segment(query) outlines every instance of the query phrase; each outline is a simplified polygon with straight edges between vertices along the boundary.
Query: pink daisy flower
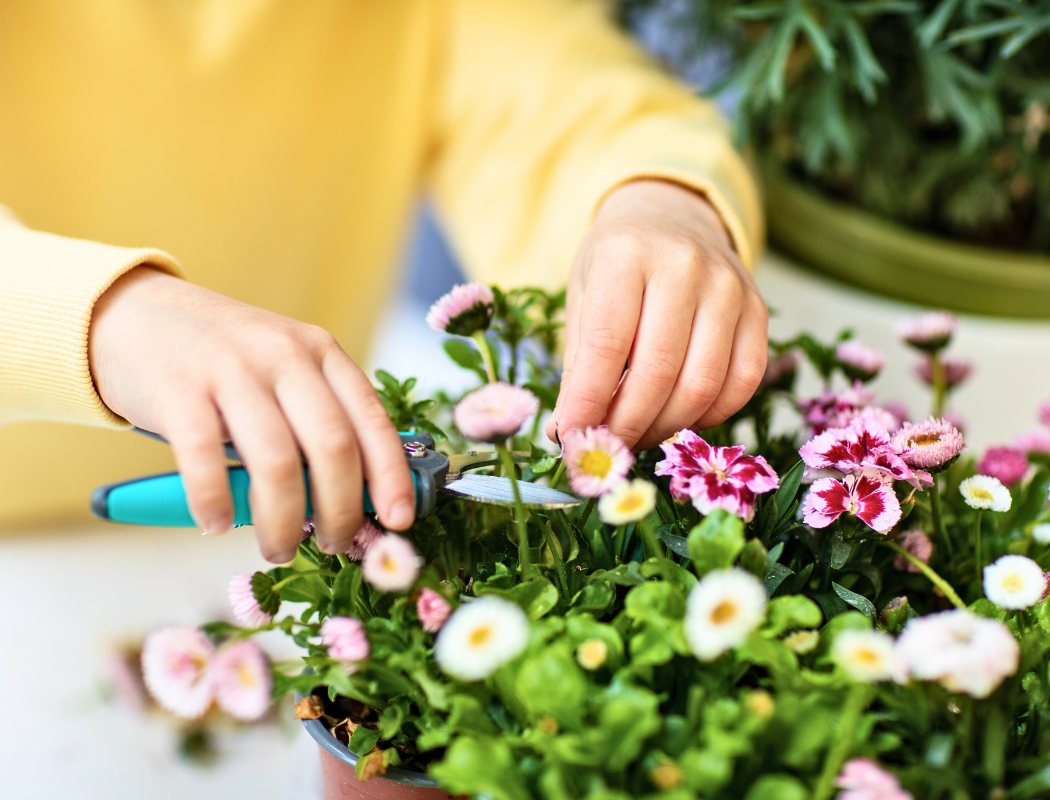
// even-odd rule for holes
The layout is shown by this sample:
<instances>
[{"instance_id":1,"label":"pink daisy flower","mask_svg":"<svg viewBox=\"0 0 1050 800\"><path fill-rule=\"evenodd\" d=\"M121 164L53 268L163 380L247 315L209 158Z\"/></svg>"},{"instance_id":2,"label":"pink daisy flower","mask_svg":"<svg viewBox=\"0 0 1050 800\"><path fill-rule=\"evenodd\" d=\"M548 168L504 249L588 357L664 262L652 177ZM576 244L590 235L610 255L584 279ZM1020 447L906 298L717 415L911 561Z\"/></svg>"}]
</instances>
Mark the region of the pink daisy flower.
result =
<instances>
[{"instance_id":1,"label":"pink daisy flower","mask_svg":"<svg viewBox=\"0 0 1050 800\"><path fill-rule=\"evenodd\" d=\"M623 441L606 426L572 429L561 435L562 455L573 491L584 497L597 497L610 490L624 480L634 463L634 457Z\"/></svg>"},{"instance_id":2,"label":"pink daisy flower","mask_svg":"<svg viewBox=\"0 0 1050 800\"><path fill-rule=\"evenodd\" d=\"M881 768L875 761L865 758L855 758L846 762L836 781L836 786L844 790L837 796L836 800L913 800L912 794L902 789L898 780L895 776Z\"/></svg>"},{"instance_id":3,"label":"pink daisy flower","mask_svg":"<svg viewBox=\"0 0 1050 800\"><path fill-rule=\"evenodd\" d=\"M865 381L874 379L884 366L886 359L883 353L867 346L857 340L847 340L837 345L835 352L835 357L842 369L851 379Z\"/></svg>"},{"instance_id":4,"label":"pink daisy flower","mask_svg":"<svg viewBox=\"0 0 1050 800\"><path fill-rule=\"evenodd\" d=\"M268 660L259 646L251 640L241 640L222 646L213 660L212 675L216 700L219 707L233 718L246 722L255 721L265 714L271 703L272 680Z\"/></svg>"},{"instance_id":5,"label":"pink daisy flower","mask_svg":"<svg viewBox=\"0 0 1050 800\"><path fill-rule=\"evenodd\" d=\"M933 551L933 545L927 534L920 529L912 529L901 534L899 543L903 549L924 563L928 563ZM897 570L918 573L922 572L917 567L902 556L898 555L894 557L894 566Z\"/></svg>"},{"instance_id":6,"label":"pink daisy flower","mask_svg":"<svg viewBox=\"0 0 1050 800\"><path fill-rule=\"evenodd\" d=\"M1043 428L1033 428L1019 436L1015 441L1014 446L1017 449L1027 453L1037 453L1050 455L1050 432Z\"/></svg>"},{"instance_id":7,"label":"pink daisy flower","mask_svg":"<svg viewBox=\"0 0 1050 800\"><path fill-rule=\"evenodd\" d=\"M924 471L916 471L902 460L894 447L890 436L882 426L872 419L862 417L852 421L848 427L830 429L815 437L800 448L799 452L807 467L816 470L836 470L843 474L851 473L868 468L878 470L893 479L907 481L916 487L932 485L932 477Z\"/></svg>"},{"instance_id":8,"label":"pink daisy flower","mask_svg":"<svg viewBox=\"0 0 1050 800\"><path fill-rule=\"evenodd\" d=\"M161 707L181 718L194 719L204 714L210 706L213 698L210 668L216 650L200 629L187 625L177 625L158 630L148 635L144 642L141 659L144 682L151 695Z\"/></svg>"},{"instance_id":9,"label":"pink daisy flower","mask_svg":"<svg viewBox=\"0 0 1050 800\"><path fill-rule=\"evenodd\" d=\"M375 540L366 553L362 563L362 575L365 581L383 592L402 592L411 588L419 574L422 560L408 540L396 534L388 533Z\"/></svg>"},{"instance_id":10,"label":"pink daisy flower","mask_svg":"<svg viewBox=\"0 0 1050 800\"><path fill-rule=\"evenodd\" d=\"M255 595L252 585L253 574L236 574L231 577L228 589L228 595L234 615L238 622L247 627L255 628L267 625L273 620L273 615L263 610Z\"/></svg>"},{"instance_id":11,"label":"pink daisy flower","mask_svg":"<svg viewBox=\"0 0 1050 800\"><path fill-rule=\"evenodd\" d=\"M656 465L655 474L671 477L670 487L672 495L681 503L688 498L703 515L719 508L749 521L753 518L755 495L775 490L779 484L779 478L762 456L746 456L744 446L712 447L692 430L684 429L660 445L666 457Z\"/></svg>"},{"instance_id":12,"label":"pink daisy flower","mask_svg":"<svg viewBox=\"0 0 1050 800\"><path fill-rule=\"evenodd\" d=\"M929 469L943 466L953 460L963 449L964 442L961 433L948 421L931 417L919 423L906 425L894 436L893 445L905 463L917 468Z\"/></svg>"},{"instance_id":13,"label":"pink daisy flower","mask_svg":"<svg viewBox=\"0 0 1050 800\"><path fill-rule=\"evenodd\" d=\"M973 365L971 361L960 359L945 359L941 360L944 373L946 389L953 389L967 379L973 370ZM915 366L915 373L926 385L933 386L932 358L928 354Z\"/></svg>"},{"instance_id":14,"label":"pink daisy flower","mask_svg":"<svg viewBox=\"0 0 1050 800\"><path fill-rule=\"evenodd\" d=\"M535 395L527 389L501 382L487 384L465 396L454 408L454 421L457 427L467 439L475 441L494 442L501 441L516 434L526 420L539 412L539 402Z\"/></svg>"},{"instance_id":15,"label":"pink daisy flower","mask_svg":"<svg viewBox=\"0 0 1050 800\"><path fill-rule=\"evenodd\" d=\"M356 618L339 616L327 618L322 624L320 630L323 645L327 648L329 657L345 663L355 665L369 658L371 652L369 640L366 635L363 623Z\"/></svg>"},{"instance_id":16,"label":"pink daisy flower","mask_svg":"<svg viewBox=\"0 0 1050 800\"><path fill-rule=\"evenodd\" d=\"M988 448L980 460L976 465L975 470L976 474L986 475L997 478L1006 488L1011 488L1023 479L1029 468L1029 462L1025 451L1008 447L997 446Z\"/></svg>"},{"instance_id":17,"label":"pink daisy flower","mask_svg":"<svg viewBox=\"0 0 1050 800\"><path fill-rule=\"evenodd\" d=\"M470 283L456 286L432 305L426 317L426 324L436 330L462 336L469 336L478 331L482 331L488 328L494 311L494 296L491 288L479 283Z\"/></svg>"},{"instance_id":18,"label":"pink daisy flower","mask_svg":"<svg viewBox=\"0 0 1050 800\"><path fill-rule=\"evenodd\" d=\"M858 473L847 475L841 482L831 478L823 478L813 483L802 504L802 509L805 523L815 528L825 528L845 513L855 516L879 533L887 533L901 518L902 512L891 483L885 480L884 474L874 470L865 470Z\"/></svg>"},{"instance_id":19,"label":"pink daisy flower","mask_svg":"<svg viewBox=\"0 0 1050 800\"><path fill-rule=\"evenodd\" d=\"M905 320L898 326L898 335L905 342L919 349L929 352L936 352L947 346L955 332L957 321L953 314L942 311L924 313L916 317Z\"/></svg>"},{"instance_id":20,"label":"pink daisy flower","mask_svg":"<svg viewBox=\"0 0 1050 800\"><path fill-rule=\"evenodd\" d=\"M368 551L375 542L384 535L382 530L375 525L370 518L366 517L364 522L356 533L346 554L349 559L355 561L360 561L364 559Z\"/></svg>"},{"instance_id":21,"label":"pink daisy flower","mask_svg":"<svg viewBox=\"0 0 1050 800\"><path fill-rule=\"evenodd\" d=\"M417 614L424 630L430 633L435 633L439 631L446 621L451 613L452 609L450 604L442 595L430 588L424 588L418 597L416 605Z\"/></svg>"},{"instance_id":22,"label":"pink daisy flower","mask_svg":"<svg viewBox=\"0 0 1050 800\"><path fill-rule=\"evenodd\" d=\"M1038 414L1039 421L1044 425L1050 427L1050 400L1040 407Z\"/></svg>"}]
</instances>

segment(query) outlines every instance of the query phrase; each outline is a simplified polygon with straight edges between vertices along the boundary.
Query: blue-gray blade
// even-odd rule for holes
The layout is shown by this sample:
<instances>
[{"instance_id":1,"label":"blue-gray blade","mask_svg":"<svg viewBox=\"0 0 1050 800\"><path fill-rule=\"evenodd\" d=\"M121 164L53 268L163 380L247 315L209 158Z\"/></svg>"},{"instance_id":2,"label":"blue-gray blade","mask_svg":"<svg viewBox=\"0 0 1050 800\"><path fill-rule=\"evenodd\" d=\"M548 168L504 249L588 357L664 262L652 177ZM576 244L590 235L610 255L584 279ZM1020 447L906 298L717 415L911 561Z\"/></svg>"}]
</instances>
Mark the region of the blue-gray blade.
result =
<instances>
[{"instance_id":1,"label":"blue-gray blade","mask_svg":"<svg viewBox=\"0 0 1050 800\"><path fill-rule=\"evenodd\" d=\"M514 506L513 488L508 478L484 475L474 475L468 473L445 484L442 489L486 503L508 506ZM551 509L562 509L579 505L581 501L571 495L538 484L521 481L516 481L523 501L526 505Z\"/></svg>"}]
</instances>

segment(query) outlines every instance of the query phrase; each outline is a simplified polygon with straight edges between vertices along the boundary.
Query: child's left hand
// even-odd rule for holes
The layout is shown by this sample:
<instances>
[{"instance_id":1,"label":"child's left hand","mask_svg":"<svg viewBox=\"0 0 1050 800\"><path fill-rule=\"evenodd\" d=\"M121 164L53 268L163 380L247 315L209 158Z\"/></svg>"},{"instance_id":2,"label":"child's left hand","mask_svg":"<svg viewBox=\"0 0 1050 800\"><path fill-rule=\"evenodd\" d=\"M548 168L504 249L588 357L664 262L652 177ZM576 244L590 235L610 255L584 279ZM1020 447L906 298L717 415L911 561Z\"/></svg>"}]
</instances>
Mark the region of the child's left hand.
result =
<instances>
[{"instance_id":1,"label":"child's left hand","mask_svg":"<svg viewBox=\"0 0 1050 800\"><path fill-rule=\"evenodd\" d=\"M634 449L648 449L684 427L713 427L741 408L758 388L766 366L768 312L752 278L736 254L719 216L701 195L666 181L646 180L625 184L606 197L576 258L568 287L564 368L560 400L546 431L553 440L557 431L605 423ZM631 367L619 385L626 362Z\"/></svg>"}]
</instances>

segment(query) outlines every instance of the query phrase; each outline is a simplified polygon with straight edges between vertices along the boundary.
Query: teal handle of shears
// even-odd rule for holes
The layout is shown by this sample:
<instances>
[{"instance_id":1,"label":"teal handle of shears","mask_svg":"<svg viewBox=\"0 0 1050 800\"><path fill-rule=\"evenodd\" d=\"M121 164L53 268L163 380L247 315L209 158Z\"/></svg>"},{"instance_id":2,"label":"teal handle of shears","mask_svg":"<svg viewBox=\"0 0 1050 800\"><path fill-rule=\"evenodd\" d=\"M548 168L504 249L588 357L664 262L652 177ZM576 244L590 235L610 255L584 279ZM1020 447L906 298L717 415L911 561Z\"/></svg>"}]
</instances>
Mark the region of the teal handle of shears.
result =
<instances>
[{"instance_id":1,"label":"teal handle of shears","mask_svg":"<svg viewBox=\"0 0 1050 800\"><path fill-rule=\"evenodd\" d=\"M100 487L92 497L92 509L97 516L119 523L171 527L197 527L190 512L184 485L180 473L168 473ZM243 466L228 467L229 482L234 504L234 526L253 524L249 498L250 478ZM310 497L308 468L304 467L303 474L306 491L304 518L313 517L313 510ZM364 512L373 514L374 510L365 484L363 494ZM418 479L413 471L412 478L417 490L417 508L418 504Z\"/></svg>"}]
</instances>

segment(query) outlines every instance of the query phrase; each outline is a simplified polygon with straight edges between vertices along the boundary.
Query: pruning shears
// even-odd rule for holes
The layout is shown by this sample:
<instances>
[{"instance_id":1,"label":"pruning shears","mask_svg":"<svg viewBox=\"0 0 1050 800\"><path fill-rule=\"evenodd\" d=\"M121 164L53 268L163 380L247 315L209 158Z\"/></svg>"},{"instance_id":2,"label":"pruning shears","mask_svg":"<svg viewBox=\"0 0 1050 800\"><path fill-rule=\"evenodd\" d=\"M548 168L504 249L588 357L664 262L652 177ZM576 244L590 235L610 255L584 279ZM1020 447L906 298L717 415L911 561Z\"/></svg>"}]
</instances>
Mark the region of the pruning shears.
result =
<instances>
[{"instance_id":1,"label":"pruning shears","mask_svg":"<svg viewBox=\"0 0 1050 800\"><path fill-rule=\"evenodd\" d=\"M469 470L492 466L499 463L498 453L473 451L460 455L446 456L434 450L434 442L430 434L408 432L399 434L415 488L417 518L426 517L434 511L438 491L452 492L485 503L514 506L513 486L510 478L469 474ZM197 527L190 513L181 475L177 471L103 485L94 491L91 504L93 513L100 518L119 523L172 527ZM581 502L575 497L539 484L516 480L518 490L525 505L550 509L569 508ZM249 497L250 477L242 463L227 466L230 488L234 503L234 526L252 525ZM306 490L305 519L314 516L309 487L309 467L304 463L303 474ZM226 444L226 456L230 461L241 462L240 457L233 445ZM363 494L364 511L374 512L366 483ZM513 452L512 456L516 462L528 461L529 453ZM136 428L139 433L164 441L159 435Z\"/></svg>"}]
</instances>

